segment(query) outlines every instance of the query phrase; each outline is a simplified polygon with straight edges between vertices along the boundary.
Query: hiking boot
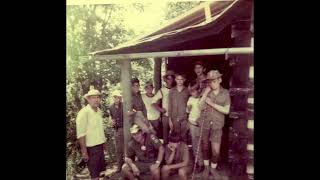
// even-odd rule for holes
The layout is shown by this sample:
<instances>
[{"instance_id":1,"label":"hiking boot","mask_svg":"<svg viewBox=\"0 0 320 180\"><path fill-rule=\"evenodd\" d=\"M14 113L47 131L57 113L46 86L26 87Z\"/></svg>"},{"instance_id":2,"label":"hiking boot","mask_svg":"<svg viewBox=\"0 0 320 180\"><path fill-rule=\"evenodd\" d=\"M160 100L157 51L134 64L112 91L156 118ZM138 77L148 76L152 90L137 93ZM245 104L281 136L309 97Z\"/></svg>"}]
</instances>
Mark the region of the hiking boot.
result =
<instances>
[{"instance_id":1,"label":"hiking boot","mask_svg":"<svg viewBox=\"0 0 320 180\"><path fill-rule=\"evenodd\" d=\"M221 180L221 176L219 172L216 168L210 168L210 174L213 176L214 180Z\"/></svg>"},{"instance_id":2,"label":"hiking boot","mask_svg":"<svg viewBox=\"0 0 320 180\"><path fill-rule=\"evenodd\" d=\"M202 171L202 176L203 180L208 180L209 178L209 173L210 171L209 166L205 166L203 172Z\"/></svg>"}]
</instances>

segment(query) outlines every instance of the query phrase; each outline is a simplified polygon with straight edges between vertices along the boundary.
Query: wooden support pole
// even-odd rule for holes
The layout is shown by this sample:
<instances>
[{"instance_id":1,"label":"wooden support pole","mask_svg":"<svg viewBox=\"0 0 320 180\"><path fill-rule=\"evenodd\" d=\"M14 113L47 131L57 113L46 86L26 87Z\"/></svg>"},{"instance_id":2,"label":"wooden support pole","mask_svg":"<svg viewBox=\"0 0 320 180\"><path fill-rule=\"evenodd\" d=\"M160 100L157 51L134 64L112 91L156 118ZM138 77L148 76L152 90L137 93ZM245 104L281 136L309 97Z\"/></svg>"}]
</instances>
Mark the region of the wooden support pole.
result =
<instances>
[{"instance_id":1,"label":"wooden support pole","mask_svg":"<svg viewBox=\"0 0 320 180\"><path fill-rule=\"evenodd\" d=\"M179 57L196 56L213 55L232 54L252 54L253 52L253 48L251 47L240 47L238 48L227 48L207 49L190 50L174 51L158 52L138 53L124 54L104 55L98 55L92 56L90 60L88 61L97 60L107 60L116 59L120 60L127 59L136 59L145 58L166 57Z\"/></svg>"},{"instance_id":2,"label":"wooden support pole","mask_svg":"<svg viewBox=\"0 0 320 180\"><path fill-rule=\"evenodd\" d=\"M131 84L131 73L132 75L131 67L131 63L130 59L125 59L127 60L123 60L120 62L121 68L121 84L123 100L123 123L124 125L123 129L124 133L124 142L125 154L127 153L128 145L128 143L131 137L129 130L132 124L130 118L127 114L128 111L132 109L132 103Z\"/></svg>"},{"instance_id":3,"label":"wooden support pole","mask_svg":"<svg viewBox=\"0 0 320 180\"><path fill-rule=\"evenodd\" d=\"M154 80L155 92L157 92L161 87L161 73L162 59L160 58L154 58Z\"/></svg>"}]
</instances>

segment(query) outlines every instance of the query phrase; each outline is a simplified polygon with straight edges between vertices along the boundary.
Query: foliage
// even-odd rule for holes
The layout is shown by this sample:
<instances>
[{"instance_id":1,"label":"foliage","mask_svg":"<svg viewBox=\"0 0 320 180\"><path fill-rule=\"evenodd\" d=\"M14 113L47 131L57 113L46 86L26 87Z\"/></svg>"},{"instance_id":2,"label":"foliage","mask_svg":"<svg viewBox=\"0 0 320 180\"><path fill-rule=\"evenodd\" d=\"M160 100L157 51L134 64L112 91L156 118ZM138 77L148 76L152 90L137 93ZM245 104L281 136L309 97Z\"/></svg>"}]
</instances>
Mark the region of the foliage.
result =
<instances>
[{"instance_id":1,"label":"foliage","mask_svg":"<svg viewBox=\"0 0 320 180\"><path fill-rule=\"evenodd\" d=\"M166 15L165 19L168 20L172 19L188 11L201 3L200 1L188 1L184 2L171 2L167 4Z\"/></svg>"}]
</instances>

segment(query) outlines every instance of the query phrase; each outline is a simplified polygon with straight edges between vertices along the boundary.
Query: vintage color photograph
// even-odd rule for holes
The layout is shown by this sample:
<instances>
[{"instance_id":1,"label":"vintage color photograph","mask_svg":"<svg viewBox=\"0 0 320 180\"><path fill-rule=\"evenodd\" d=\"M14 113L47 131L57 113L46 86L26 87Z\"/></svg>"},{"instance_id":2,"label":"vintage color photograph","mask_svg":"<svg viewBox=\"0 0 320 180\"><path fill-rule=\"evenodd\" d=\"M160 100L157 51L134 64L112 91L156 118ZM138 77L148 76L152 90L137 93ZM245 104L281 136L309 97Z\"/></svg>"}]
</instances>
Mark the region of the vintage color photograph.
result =
<instances>
[{"instance_id":1,"label":"vintage color photograph","mask_svg":"<svg viewBox=\"0 0 320 180\"><path fill-rule=\"evenodd\" d=\"M253 0L220 0L206 1L160 0L67 0L66 9L67 76L66 123L66 172L67 180L100 180L104 179L125 180L254 180L254 60L254 5Z\"/></svg>"}]
</instances>

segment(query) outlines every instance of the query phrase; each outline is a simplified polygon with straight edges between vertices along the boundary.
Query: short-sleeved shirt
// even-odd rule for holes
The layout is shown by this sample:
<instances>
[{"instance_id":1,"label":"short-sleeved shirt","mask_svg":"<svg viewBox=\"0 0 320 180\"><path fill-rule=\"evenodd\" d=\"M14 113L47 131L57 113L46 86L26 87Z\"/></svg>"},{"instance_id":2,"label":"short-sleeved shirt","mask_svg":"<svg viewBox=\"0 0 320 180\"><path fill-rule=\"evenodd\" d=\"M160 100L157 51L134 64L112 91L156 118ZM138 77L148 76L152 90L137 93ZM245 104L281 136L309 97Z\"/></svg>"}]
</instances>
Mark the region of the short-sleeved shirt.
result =
<instances>
[{"instance_id":1,"label":"short-sleeved shirt","mask_svg":"<svg viewBox=\"0 0 320 180\"><path fill-rule=\"evenodd\" d=\"M158 120L160 117L160 113L156 108L152 106L153 101L153 97L149 97L145 94L142 94L142 98L144 103L147 110L147 119L151 121L154 120Z\"/></svg>"},{"instance_id":2,"label":"short-sleeved shirt","mask_svg":"<svg viewBox=\"0 0 320 180\"><path fill-rule=\"evenodd\" d=\"M188 115L186 111L187 106L187 102L189 98L189 92L185 86L180 93L177 89L177 87L173 87L175 88L170 89L169 94L169 105L168 114L171 118L175 119L179 118L180 119L185 119L185 121L188 117Z\"/></svg>"},{"instance_id":3,"label":"short-sleeved shirt","mask_svg":"<svg viewBox=\"0 0 320 180\"><path fill-rule=\"evenodd\" d=\"M189 152L188 147L185 142L180 142L180 143L177 148L172 162L171 164L175 164L183 162L185 160L189 159ZM172 152L168 146L168 144L165 148L165 159L166 163L167 163ZM188 163L189 165L189 162Z\"/></svg>"},{"instance_id":4,"label":"short-sleeved shirt","mask_svg":"<svg viewBox=\"0 0 320 180\"><path fill-rule=\"evenodd\" d=\"M128 145L127 156L133 160L134 160L135 155L138 159L138 161L143 162L149 163L151 162L155 162L157 158L159 149L162 145L162 144L158 138L154 135L145 133L142 135L146 137L144 145L146 148L146 150L142 150L141 148L143 145L133 139L130 141Z\"/></svg>"},{"instance_id":5,"label":"short-sleeved shirt","mask_svg":"<svg viewBox=\"0 0 320 180\"><path fill-rule=\"evenodd\" d=\"M87 147L90 147L98 145L104 143L106 140L105 136L103 123L103 119L102 115L103 115L102 111L98 108L97 112L93 110L89 104L87 106L81 109L78 113L76 120L76 124L77 138L81 138L81 137L85 136L86 144Z\"/></svg>"},{"instance_id":6,"label":"short-sleeved shirt","mask_svg":"<svg viewBox=\"0 0 320 180\"><path fill-rule=\"evenodd\" d=\"M163 115L168 116L168 112L169 100L169 91L170 89L166 87L162 87L156 94L153 98L153 102L151 103L157 103L161 98L162 100L162 108L166 109L166 113Z\"/></svg>"},{"instance_id":7,"label":"short-sleeved shirt","mask_svg":"<svg viewBox=\"0 0 320 180\"><path fill-rule=\"evenodd\" d=\"M123 108L122 103L119 103L118 108L117 108L115 104L112 104L109 109L110 111L111 118L115 121L116 125L115 129L116 128L122 128L123 126Z\"/></svg>"},{"instance_id":8,"label":"short-sleeved shirt","mask_svg":"<svg viewBox=\"0 0 320 180\"><path fill-rule=\"evenodd\" d=\"M200 111L200 106L199 101L200 103L200 98L195 98L191 96L190 95L188 102L187 101L187 106L191 105L192 106L191 110L189 114L189 118L188 118L191 123L195 124L197 119L200 117L201 109Z\"/></svg>"},{"instance_id":9,"label":"short-sleeved shirt","mask_svg":"<svg viewBox=\"0 0 320 180\"><path fill-rule=\"evenodd\" d=\"M144 116L147 117L147 111L144 103L142 99L141 94L140 92L136 93L138 94L132 93L132 105L133 109L135 109L137 111L142 111Z\"/></svg>"},{"instance_id":10,"label":"short-sleeved shirt","mask_svg":"<svg viewBox=\"0 0 320 180\"><path fill-rule=\"evenodd\" d=\"M210 128L210 126L211 124L214 129L221 129L224 125L225 115L209 105L205 103L202 105L204 108L201 113L200 117L201 121L203 119L205 119L204 126L202 127L206 128ZM217 95L214 94L213 91L209 92L207 97L211 99L214 103L219 105L222 106L230 105L231 103L229 91L221 87ZM206 113L203 112L206 111Z\"/></svg>"}]
</instances>

